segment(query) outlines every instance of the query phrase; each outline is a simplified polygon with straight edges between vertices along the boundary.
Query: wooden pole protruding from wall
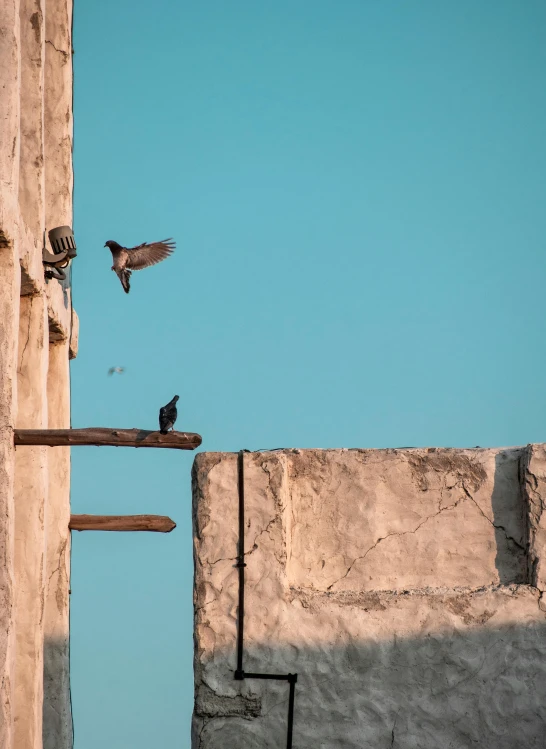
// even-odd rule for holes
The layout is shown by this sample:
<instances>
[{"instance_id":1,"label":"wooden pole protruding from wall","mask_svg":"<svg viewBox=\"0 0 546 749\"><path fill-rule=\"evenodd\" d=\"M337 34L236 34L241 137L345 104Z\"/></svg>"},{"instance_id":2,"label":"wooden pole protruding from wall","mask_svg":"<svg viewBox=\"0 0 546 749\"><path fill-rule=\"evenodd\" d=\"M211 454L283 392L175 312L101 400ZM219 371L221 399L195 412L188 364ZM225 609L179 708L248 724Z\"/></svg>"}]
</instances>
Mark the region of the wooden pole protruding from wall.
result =
<instances>
[{"instance_id":1,"label":"wooden pole protruding from wall","mask_svg":"<svg viewBox=\"0 0 546 749\"><path fill-rule=\"evenodd\" d=\"M199 434L174 431L162 434L158 431L151 431L135 429L115 429L95 427L80 429L14 429L14 446L32 445L59 446L103 446L160 448L190 450L196 449L203 441Z\"/></svg>"},{"instance_id":2,"label":"wooden pole protruding from wall","mask_svg":"<svg viewBox=\"0 0 546 749\"><path fill-rule=\"evenodd\" d=\"M176 527L176 523L170 518L166 516L152 515L87 515L85 514L77 515L72 514L70 518L69 529L79 531L120 531L124 532L145 531L152 532L169 533Z\"/></svg>"}]
</instances>

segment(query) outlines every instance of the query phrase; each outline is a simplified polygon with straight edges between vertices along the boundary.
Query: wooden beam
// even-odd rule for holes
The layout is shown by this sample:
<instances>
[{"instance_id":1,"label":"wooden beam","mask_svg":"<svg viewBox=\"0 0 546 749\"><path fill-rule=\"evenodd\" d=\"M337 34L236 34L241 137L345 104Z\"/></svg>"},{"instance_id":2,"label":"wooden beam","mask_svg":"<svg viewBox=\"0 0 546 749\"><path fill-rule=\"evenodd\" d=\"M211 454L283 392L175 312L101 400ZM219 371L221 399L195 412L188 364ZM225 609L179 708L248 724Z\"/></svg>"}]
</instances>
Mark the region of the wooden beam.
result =
<instances>
[{"instance_id":1,"label":"wooden beam","mask_svg":"<svg viewBox=\"0 0 546 749\"><path fill-rule=\"evenodd\" d=\"M167 516L151 515L131 515L127 516L115 515L84 515L71 515L69 525L69 530L86 531L123 531L127 532L140 531L145 531L167 533L171 532L176 526L175 522Z\"/></svg>"},{"instance_id":2,"label":"wooden beam","mask_svg":"<svg viewBox=\"0 0 546 749\"><path fill-rule=\"evenodd\" d=\"M92 446L110 446L141 447L192 450L198 447L203 440L199 434L173 431L163 434L158 431L150 431L135 429L124 429L96 428L92 427L81 429L14 429L14 442L15 446L26 445L69 446L87 445Z\"/></svg>"}]
</instances>

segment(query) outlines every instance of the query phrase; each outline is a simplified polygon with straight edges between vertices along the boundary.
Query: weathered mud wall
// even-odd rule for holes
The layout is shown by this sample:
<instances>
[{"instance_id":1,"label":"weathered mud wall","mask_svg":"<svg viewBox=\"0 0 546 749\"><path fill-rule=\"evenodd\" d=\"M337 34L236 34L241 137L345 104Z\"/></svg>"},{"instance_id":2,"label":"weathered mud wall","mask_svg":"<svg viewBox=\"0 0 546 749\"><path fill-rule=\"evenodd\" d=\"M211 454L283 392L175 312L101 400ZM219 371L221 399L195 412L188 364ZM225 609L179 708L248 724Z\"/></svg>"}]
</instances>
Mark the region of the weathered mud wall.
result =
<instances>
[{"instance_id":1,"label":"weathered mud wall","mask_svg":"<svg viewBox=\"0 0 546 749\"><path fill-rule=\"evenodd\" d=\"M77 355L77 317L73 311L70 284L44 280L42 249L46 230L72 222L72 0L5 0L0 7L0 82L2 115L0 119L0 638L0 748L5 749L69 749L72 743L68 678L68 615L70 458L68 449L32 447L13 450L13 428L66 427L70 425L68 358Z\"/></svg>"},{"instance_id":2,"label":"weathered mud wall","mask_svg":"<svg viewBox=\"0 0 546 749\"><path fill-rule=\"evenodd\" d=\"M246 672L297 673L293 745L299 749L455 748L512 749L517 746L542 747L546 733L546 575L546 517L543 512L546 489L546 446L535 445L511 449L293 450L245 454L245 603L244 668ZM235 681L238 596L237 544L238 540L237 455L202 453L195 458L193 484L195 555L195 702L192 749L219 749L227 746L270 749L286 746L288 687L285 682L251 680Z\"/></svg>"}]
</instances>

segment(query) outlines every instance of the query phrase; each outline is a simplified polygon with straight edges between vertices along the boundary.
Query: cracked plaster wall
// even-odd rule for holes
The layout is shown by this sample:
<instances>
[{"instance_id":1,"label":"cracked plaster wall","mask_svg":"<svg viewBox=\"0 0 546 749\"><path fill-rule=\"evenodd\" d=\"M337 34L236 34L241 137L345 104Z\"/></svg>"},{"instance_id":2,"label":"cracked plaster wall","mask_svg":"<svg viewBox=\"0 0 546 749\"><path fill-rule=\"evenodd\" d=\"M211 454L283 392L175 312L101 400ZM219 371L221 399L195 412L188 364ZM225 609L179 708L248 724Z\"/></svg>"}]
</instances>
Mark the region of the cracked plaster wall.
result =
<instances>
[{"instance_id":1,"label":"cracked plaster wall","mask_svg":"<svg viewBox=\"0 0 546 749\"><path fill-rule=\"evenodd\" d=\"M16 585L15 596L16 666L14 678L15 689L14 746L20 748L41 746L42 731L44 612L45 598L44 581L45 515L48 504L48 447L34 446L15 451L15 565ZM18 411L16 424L18 428L47 428L47 411L48 331L47 308L41 296L21 298L18 364Z\"/></svg>"},{"instance_id":2,"label":"cracked plaster wall","mask_svg":"<svg viewBox=\"0 0 546 749\"><path fill-rule=\"evenodd\" d=\"M68 359L77 356L78 321L72 306L70 282L45 281L41 254L45 231L59 225L72 224L72 0L4 0L0 12L0 81L3 99L0 121L0 546L2 561L0 568L0 745L4 749L69 749L72 745L68 680L68 630L70 457L67 448L13 447L13 428L62 427L70 424Z\"/></svg>"},{"instance_id":3,"label":"cracked plaster wall","mask_svg":"<svg viewBox=\"0 0 546 749\"><path fill-rule=\"evenodd\" d=\"M245 454L245 671L297 674L293 745L299 749L453 748L510 749L517 746L543 747L546 730L546 608L541 596L545 586L546 519L543 512L546 492L546 446L532 445L521 448L495 449L297 450ZM238 595L237 545L238 534L237 455L202 453L195 458L193 477L195 568L195 705L192 732L192 749L219 749L226 746L267 749L285 745L288 691L286 682L235 680Z\"/></svg>"}]
</instances>

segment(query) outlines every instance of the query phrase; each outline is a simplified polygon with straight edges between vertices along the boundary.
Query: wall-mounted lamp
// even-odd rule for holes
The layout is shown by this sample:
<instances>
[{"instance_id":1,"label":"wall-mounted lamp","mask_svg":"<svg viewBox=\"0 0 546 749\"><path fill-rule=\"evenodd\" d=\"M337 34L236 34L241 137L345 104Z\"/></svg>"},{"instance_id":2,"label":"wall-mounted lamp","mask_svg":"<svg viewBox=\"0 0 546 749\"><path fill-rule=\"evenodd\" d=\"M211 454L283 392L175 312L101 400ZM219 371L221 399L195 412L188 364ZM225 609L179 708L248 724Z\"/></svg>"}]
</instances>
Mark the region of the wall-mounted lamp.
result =
<instances>
[{"instance_id":1,"label":"wall-mounted lamp","mask_svg":"<svg viewBox=\"0 0 546 749\"><path fill-rule=\"evenodd\" d=\"M73 232L71 227L67 226L63 226L52 229L48 232L50 243L55 253L60 253L67 250L69 260L77 256L77 250Z\"/></svg>"},{"instance_id":2,"label":"wall-mounted lamp","mask_svg":"<svg viewBox=\"0 0 546 749\"><path fill-rule=\"evenodd\" d=\"M63 226L54 228L48 232L50 242L53 250L53 254L46 249L45 242L45 232L44 234L43 261L45 268L45 277L63 280L66 278L63 268L67 267L69 263L77 254L77 250L73 233L71 227L67 226Z\"/></svg>"}]
</instances>

